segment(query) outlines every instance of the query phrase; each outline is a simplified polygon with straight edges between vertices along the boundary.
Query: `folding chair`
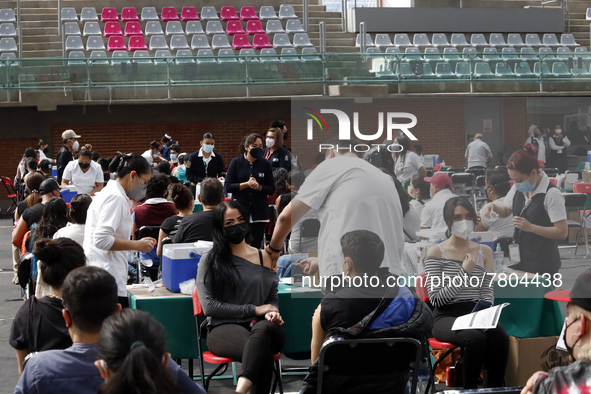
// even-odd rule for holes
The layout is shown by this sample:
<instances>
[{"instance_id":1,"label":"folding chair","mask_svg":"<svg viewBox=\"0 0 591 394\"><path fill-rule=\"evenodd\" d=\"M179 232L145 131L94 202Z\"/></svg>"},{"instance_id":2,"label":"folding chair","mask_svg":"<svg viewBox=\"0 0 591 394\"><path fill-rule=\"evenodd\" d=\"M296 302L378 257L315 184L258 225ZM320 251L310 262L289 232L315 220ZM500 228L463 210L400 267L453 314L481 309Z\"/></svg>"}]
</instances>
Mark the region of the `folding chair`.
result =
<instances>
[{"instance_id":1,"label":"folding chair","mask_svg":"<svg viewBox=\"0 0 591 394\"><path fill-rule=\"evenodd\" d=\"M319 220L315 218L309 218L303 220L300 226L299 243L301 247L303 238L318 238L319 233L320 229L320 225L321 225Z\"/></svg>"},{"instance_id":2,"label":"folding chair","mask_svg":"<svg viewBox=\"0 0 591 394\"><path fill-rule=\"evenodd\" d=\"M12 204L11 205L6 211L7 214L13 214L18 204L18 198L16 190L12 181L9 177L2 176L1 178L7 192L7 198L8 198L12 200Z\"/></svg>"},{"instance_id":3,"label":"folding chair","mask_svg":"<svg viewBox=\"0 0 591 394\"><path fill-rule=\"evenodd\" d=\"M572 220L567 220L567 224L568 228L578 228L576 239L574 258L580 258L577 254L581 232L584 238L586 254L582 257L585 258L589 256L589 248L587 232L587 218L591 215L591 211L587 211L587 198L589 193L591 193L591 183L575 183L573 186L573 193L564 194L566 207L572 208L575 207L579 212L581 218L579 222Z\"/></svg>"},{"instance_id":4,"label":"folding chair","mask_svg":"<svg viewBox=\"0 0 591 394\"><path fill-rule=\"evenodd\" d=\"M215 376L223 369L222 373L224 372L229 364L236 362L235 360L225 357L216 356L210 351L203 351L202 345L201 341L205 339L207 330L206 328L207 318L200 322L199 318L205 316L201 305L196 286L192 292L193 307L197 332L197 339L199 355L201 382L207 392L208 390L209 384L212 378ZM275 393L275 388L278 386L280 394L283 394L283 388L281 374L280 353L274 354L275 369L274 367L275 379L273 384L271 393ZM205 375L204 362L212 364L219 364L206 378Z\"/></svg>"},{"instance_id":5,"label":"folding chair","mask_svg":"<svg viewBox=\"0 0 591 394\"><path fill-rule=\"evenodd\" d=\"M463 172L458 173L454 173L451 175L452 185L452 189L455 193L458 188L461 193L468 194L472 195L474 186L475 176L473 173Z\"/></svg>"}]
</instances>

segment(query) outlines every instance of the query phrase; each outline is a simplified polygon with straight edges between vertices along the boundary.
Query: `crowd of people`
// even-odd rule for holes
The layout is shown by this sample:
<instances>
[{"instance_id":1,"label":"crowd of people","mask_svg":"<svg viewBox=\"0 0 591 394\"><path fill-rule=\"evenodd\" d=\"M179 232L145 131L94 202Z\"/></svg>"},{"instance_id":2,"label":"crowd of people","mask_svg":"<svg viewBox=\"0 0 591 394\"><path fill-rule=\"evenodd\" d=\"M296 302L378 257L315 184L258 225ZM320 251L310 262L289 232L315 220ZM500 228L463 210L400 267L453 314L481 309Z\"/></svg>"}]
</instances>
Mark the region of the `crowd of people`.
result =
<instances>
[{"instance_id":1,"label":"crowd of people","mask_svg":"<svg viewBox=\"0 0 591 394\"><path fill-rule=\"evenodd\" d=\"M139 393L203 393L167 354L162 326L149 314L129 309L127 286L143 268L153 280L159 280L163 244L211 241L214 247L200 261L195 286L207 320L207 345L214 354L243 363L235 392L269 393L273 372L273 357L286 342L278 295L279 278L299 273L321 277L376 277L382 286L338 286L325 281L324 296L312 319L311 366L301 392L317 392L318 359L323 343L332 336L361 337L412 337L420 340L431 333L438 339L463 346L464 365L462 379L464 388L477 388L482 367L488 371L487 387L503 387L509 349L507 334L501 324L491 330L451 330L456 317L493 306L495 298L492 286L472 286L470 280L462 286L426 284L433 312L411 289L388 282L388 277L404 275L404 243L419 241L420 229L442 230L446 239L427 250L424 268L428 276L483 277L495 271L492 248L471 241L473 231L489 231L499 238L514 237L521 261L511 268L530 273L557 273L561 263L556 241L567 237L565 198L544 172L539 153L547 146L555 162L569 143L558 125L547 143L537 126L531 130L530 142L511 156L504 167L486 168L493 154L479 133L466 149L467 168L485 172L484 194L488 201L478 212L472 199L455 194L450 176L443 171L427 175L420 145L412 152L409 140L402 134L386 144L395 143L403 149L393 154L363 154L328 148L312 170L303 171L287 146L287 123L275 120L264 134L246 134L229 166L215 149L215 135L204 133L197 151L185 154L169 133L141 154L118 154L113 159L102 158L90 145L80 146L80 136L73 129L62 132L63 144L55 161L48 157L47 144L40 140L38 149L26 148L15 177L23 197L15 212L12 242L16 282L25 289L27 300L13 321L9 344L15 349L20 379L14 392ZM565 376L591 376L589 270L577 281L568 310L566 342L577 362L563 371L533 377L523 392L553 392L547 387L565 385ZM409 370L402 370L392 379L374 385L399 393L406 386ZM74 187L78 194L66 205L59 189ZM51 164L57 165L57 177L51 175ZM317 257L308 256L311 250L318 250Z\"/></svg>"}]
</instances>

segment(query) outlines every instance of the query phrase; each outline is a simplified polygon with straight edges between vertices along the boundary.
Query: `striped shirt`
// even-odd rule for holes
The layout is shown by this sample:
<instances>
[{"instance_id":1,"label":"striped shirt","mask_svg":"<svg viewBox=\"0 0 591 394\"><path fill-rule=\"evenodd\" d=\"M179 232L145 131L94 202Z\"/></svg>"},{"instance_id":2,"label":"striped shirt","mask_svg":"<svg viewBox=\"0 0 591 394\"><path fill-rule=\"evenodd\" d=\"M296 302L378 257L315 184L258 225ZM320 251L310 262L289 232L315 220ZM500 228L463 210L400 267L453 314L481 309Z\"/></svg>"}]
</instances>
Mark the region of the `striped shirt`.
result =
<instances>
[{"instance_id":1,"label":"striped shirt","mask_svg":"<svg viewBox=\"0 0 591 394\"><path fill-rule=\"evenodd\" d=\"M478 261L471 274L469 274L463 269L461 261L446 258L444 251L442 249L442 257L438 258L430 257L425 260L426 280L426 285L430 301L433 306L437 308L450 304L469 301L476 302L481 299L494 303L494 290L492 280L492 276L489 271L483 268L482 255L482 246L479 251Z\"/></svg>"}]
</instances>

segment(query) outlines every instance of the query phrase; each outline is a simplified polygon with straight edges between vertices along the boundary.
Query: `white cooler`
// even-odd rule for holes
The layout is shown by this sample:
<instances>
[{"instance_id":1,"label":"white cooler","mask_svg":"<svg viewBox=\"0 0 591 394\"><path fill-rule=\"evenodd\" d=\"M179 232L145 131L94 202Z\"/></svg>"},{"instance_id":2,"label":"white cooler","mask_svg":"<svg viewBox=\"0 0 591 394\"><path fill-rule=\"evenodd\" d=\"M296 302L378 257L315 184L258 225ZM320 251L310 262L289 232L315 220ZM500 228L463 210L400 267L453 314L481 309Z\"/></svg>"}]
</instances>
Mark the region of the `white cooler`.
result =
<instances>
[{"instance_id":1,"label":"white cooler","mask_svg":"<svg viewBox=\"0 0 591 394\"><path fill-rule=\"evenodd\" d=\"M199 241L195 243L169 244L163 246L162 261L162 284L171 291L177 293L181 292L178 284L187 280L196 278L197 270L199 261L202 255L210 251L214 242L204 241Z\"/></svg>"}]
</instances>

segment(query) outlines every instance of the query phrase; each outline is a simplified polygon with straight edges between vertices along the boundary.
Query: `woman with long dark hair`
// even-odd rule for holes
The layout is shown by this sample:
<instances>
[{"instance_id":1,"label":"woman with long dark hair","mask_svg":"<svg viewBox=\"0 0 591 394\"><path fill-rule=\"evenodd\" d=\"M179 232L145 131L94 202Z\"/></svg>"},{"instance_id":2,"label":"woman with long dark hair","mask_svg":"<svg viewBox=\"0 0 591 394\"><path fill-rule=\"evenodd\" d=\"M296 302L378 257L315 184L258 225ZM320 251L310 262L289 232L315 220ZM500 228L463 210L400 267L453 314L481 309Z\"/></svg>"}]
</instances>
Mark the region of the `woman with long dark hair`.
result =
<instances>
[{"instance_id":1,"label":"woman with long dark hair","mask_svg":"<svg viewBox=\"0 0 591 394\"><path fill-rule=\"evenodd\" d=\"M56 197L52 197L45 205L42 216L35 229L35 239L46 238L52 238L55 233L58 230L65 227L68 222L68 208L66 203L62 198Z\"/></svg>"},{"instance_id":2,"label":"woman with long dark hair","mask_svg":"<svg viewBox=\"0 0 591 394\"><path fill-rule=\"evenodd\" d=\"M406 187L414 175L418 173L424 175L426 174L424 163L416 153L410 150L410 144L409 140L406 136L402 135L396 137L395 141L402 149L401 151L393 154L393 158L395 159L394 169L396 177L400 180L402 184Z\"/></svg>"},{"instance_id":3,"label":"woman with long dark hair","mask_svg":"<svg viewBox=\"0 0 591 394\"><path fill-rule=\"evenodd\" d=\"M273 368L273 355L281 349L285 341L285 333L280 327L283 323L278 307L278 297L277 293L278 277L271 268L272 262L269 255L256 248L250 246L244 241L249 232L247 210L238 203L231 201L224 201L217 206L214 212L212 233L213 239L213 249L201 258L197 278L197 289L204 312L208 319L207 345L214 354L225 357L229 357L242 363L243 369L236 388L236 392L245 393L254 385L253 393L269 393Z\"/></svg>"}]
</instances>

